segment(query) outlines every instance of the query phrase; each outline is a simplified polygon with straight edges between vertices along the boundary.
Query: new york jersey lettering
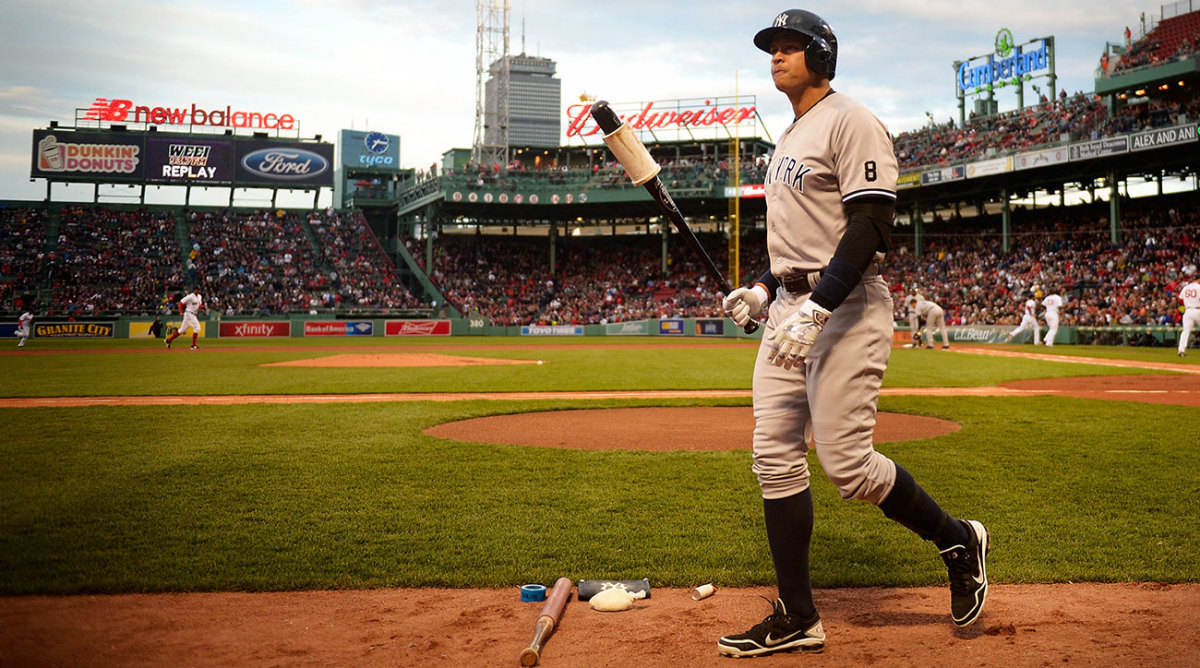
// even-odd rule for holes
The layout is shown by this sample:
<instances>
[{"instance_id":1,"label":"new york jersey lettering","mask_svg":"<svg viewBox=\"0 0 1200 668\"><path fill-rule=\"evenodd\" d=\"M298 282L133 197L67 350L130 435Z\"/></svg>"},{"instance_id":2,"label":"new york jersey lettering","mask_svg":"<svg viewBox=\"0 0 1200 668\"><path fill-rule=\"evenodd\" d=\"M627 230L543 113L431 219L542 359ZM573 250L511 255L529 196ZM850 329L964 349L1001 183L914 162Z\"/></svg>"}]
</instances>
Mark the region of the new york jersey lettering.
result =
<instances>
[{"instance_id":1,"label":"new york jersey lettering","mask_svg":"<svg viewBox=\"0 0 1200 668\"><path fill-rule=\"evenodd\" d=\"M803 180L805 175L813 170L789 156L780 156L775 159L774 168L768 170L765 181L765 186L776 182L780 182L793 189L803 193Z\"/></svg>"}]
</instances>

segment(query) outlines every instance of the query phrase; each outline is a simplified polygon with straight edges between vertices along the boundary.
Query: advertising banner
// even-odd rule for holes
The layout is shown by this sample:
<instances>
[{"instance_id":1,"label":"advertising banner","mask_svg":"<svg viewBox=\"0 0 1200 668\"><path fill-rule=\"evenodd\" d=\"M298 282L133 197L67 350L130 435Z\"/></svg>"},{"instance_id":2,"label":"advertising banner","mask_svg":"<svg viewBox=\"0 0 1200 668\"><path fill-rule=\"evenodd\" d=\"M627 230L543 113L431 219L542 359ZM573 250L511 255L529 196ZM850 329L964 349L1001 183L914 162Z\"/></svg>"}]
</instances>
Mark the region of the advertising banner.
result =
<instances>
[{"instance_id":1,"label":"advertising banner","mask_svg":"<svg viewBox=\"0 0 1200 668\"><path fill-rule=\"evenodd\" d=\"M390 320L385 322L385 336L451 336L451 324L449 320Z\"/></svg>"},{"instance_id":2,"label":"advertising banner","mask_svg":"<svg viewBox=\"0 0 1200 668\"><path fill-rule=\"evenodd\" d=\"M234 149L232 139L205 139L187 136L169 137L158 137L151 135L146 140L146 180L150 182L213 184L227 184L233 182Z\"/></svg>"},{"instance_id":3,"label":"advertising banner","mask_svg":"<svg viewBox=\"0 0 1200 668\"><path fill-rule=\"evenodd\" d=\"M31 177L61 180L76 179L106 181L142 180L145 176L143 135L120 132L78 132L60 129L33 131Z\"/></svg>"},{"instance_id":4,"label":"advertising banner","mask_svg":"<svg viewBox=\"0 0 1200 668\"><path fill-rule=\"evenodd\" d=\"M1012 157L999 158L971 163L966 166L966 178L976 178L994 175L1012 171Z\"/></svg>"},{"instance_id":5,"label":"advertising banner","mask_svg":"<svg viewBox=\"0 0 1200 668\"><path fill-rule=\"evenodd\" d=\"M1166 146L1189 143L1197 141L1197 126L1193 124L1151 130L1134 134L1130 141L1130 151L1141 151Z\"/></svg>"},{"instance_id":6,"label":"advertising banner","mask_svg":"<svg viewBox=\"0 0 1200 668\"><path fill-rule=\"evenodd\" d=\"M375 132L341 130L338 148L341 154L341 164L346 167L357 168L367 168L383 170L400 170L400 136Z\"/></svg>"},{"instance_id":7,"label":"advertising banner","mask_svg":"<svg viewBox=\"0 0 1200 668\"><path fill-rule=\"evenodd\" d=\"M0 323L0 338L12 338L16 337L17 324L13 323ZM31 331L31 336L34 334Z\"/></svg>"},{"instance_id":8,"label":"advertising banner","mask_svg":"<svg viewBox=\"0 0 1200 668\"><path fill-rule=\"evenodd\" d=\"M1127 136L1107 138L1088 142L1073 144L1069 146L1069 161L1078 161L1125 153L1129 150Z\"/></svg>"},{"instance_id":9,"label":"advertising banner","mask_svg":"<svg viewBox=\"0 0 1200 668\"><path fill-rule=\"evenodd\" d=\"M1030 169L1068 162L1068 150L1064 147L1058 148L1024 153L1014 156L1013 161L1013 170L1023 170Z\"/></svg>"},{"instance_id":10,"label":"advertising banner","mask_svg":"<svg viewBox=\"0 0 1200 668\"><path fill-rule=\"evenodd\" d=\"M680 336L684 335L684 321L681 319L665 319L658 322L659 335Z\"/></svg>"},{"instance_id":11,"label":"advertising banner","mask_svg":"<svg viewBox=\"0 0 1200 668\"><path fill-rule=\"evenodd\" d=\"M616 323L607 323L605 326L605 334L609 336L644 336L649 335L649 329L648 322L644 320L643 320Z\"/></svg>"},{"instance_id":12,"label":"advertising banner","mask_svg":"<svg viewBox=\"0 0 1200 668\"><path fill-rule=\"evenodd\" d=\"M234 181L237 185L251 184L287 188L333 187L333 145L328 143L298 142L286 142L266 140L245 141L239 140L236 144L236 158Z\"/></svg>"},{"instance_id":13,"label":"advertising banner","mask_svg":"<svg viewBox=\"0 0 1200 668\"><path fill-rule=\"evenodd\" d=\"M922 173L918 172L899 174L897 181L897 189L904 189L922 186Z\"/></svg>"},{"instance_id":14,"label":"advertising banner","mask_svg":"<svg viewBox=\"0 0 1200 668\"><path fill-rule=\"evenodd\" d=\"M304 336L373 336L373 321L306 321L304 325Z\"/></svg>"},{"instance_id":15,"label":"advertising banner","mask_svg":"<svg viewBox=\"0 0 1200 668\"><path fill-rule=\"evenodd\" d=\"M723 336L725 323L724 319L697 319L695 323L695 334L698 336Z\"/></svg>"},{"instance_id":16,"label":"advertising banner","mask_svg":"<svg viewBox=\"0 0 1200 668\"><path fill-rule=\"evenodd\" d=\"M584 333L584 326L521 326L521 336L582 336Z\"/></svg>"},{"instance_id":17,"label":"advertising banner","mask_svg":"<svg viewBox=\"0 0 1200 668\"><path fill-rule=\"evenodd\" d=\"M921 177L921 185L932 185L944 182L960 180L965 178L965 168L961 165L949 167L922 172Z\"/></svg>"},{"instance_id":18,"label":"advertising banner","mask_svg":"<svg viewBox=\"0 0 1200 668\"><path fill-rule=\"evenodd\" d=\"M110 322L49 322L45 323L35 323L33 327L33 333L35 337L44 338L112 338L114 334L114 323Z\"/></svg>"},{"instance_id":19,"label":"advertising banner","mask_svg":"<svg viewBox=\"0 0 1200 668\"><path fill-rule=\"evenodd\" d=\"M221 322L219 327L218 334L220 338L233 337L287 337L291 335L291 323L286 321L253 321L249 322Z\"/></svg>"}]
</instances>

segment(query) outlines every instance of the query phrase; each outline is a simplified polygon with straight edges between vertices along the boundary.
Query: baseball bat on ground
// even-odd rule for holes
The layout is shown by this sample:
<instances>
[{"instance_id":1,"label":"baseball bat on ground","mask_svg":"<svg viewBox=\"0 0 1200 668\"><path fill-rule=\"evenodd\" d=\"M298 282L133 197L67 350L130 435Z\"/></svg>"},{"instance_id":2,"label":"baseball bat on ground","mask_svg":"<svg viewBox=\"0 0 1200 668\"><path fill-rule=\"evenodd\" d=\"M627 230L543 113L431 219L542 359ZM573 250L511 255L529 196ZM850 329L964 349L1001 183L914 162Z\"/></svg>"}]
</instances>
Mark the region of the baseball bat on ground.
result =
<instances>
[{"instance_id":1,"label":"baseball bat on ground","mask_svg":"<svg viewBox=\"0 0 1200 668\"><path fill-rule=\"evenodd\" d=\"M520 653L520 665L526 667L535 666L540 659L541 646L555 629L569 597L572 587L572 579L565 577L561 577L554 584L552 590L543 607L536 622L534 635L530 645Z\"/></svg>"},{"instance_id":2,"label":"baseball bat on ground","mask_svg":"<svg viewBox=\"0 0 1200 668\"><path fill-rule=\"evenodd\" d=\"M685 221L680 210L658 176L660 167L628 124L622 122L605 100L599 100L591 106L591 116L605 133L604 141L620 163L627 171L634 185L643 185L686 242L701 260L710 277L714 279L726 296L733 290ZM757 321L751 320L743 327L745 334L751 334L759 328Z\"/></svg>"}]
</instances>

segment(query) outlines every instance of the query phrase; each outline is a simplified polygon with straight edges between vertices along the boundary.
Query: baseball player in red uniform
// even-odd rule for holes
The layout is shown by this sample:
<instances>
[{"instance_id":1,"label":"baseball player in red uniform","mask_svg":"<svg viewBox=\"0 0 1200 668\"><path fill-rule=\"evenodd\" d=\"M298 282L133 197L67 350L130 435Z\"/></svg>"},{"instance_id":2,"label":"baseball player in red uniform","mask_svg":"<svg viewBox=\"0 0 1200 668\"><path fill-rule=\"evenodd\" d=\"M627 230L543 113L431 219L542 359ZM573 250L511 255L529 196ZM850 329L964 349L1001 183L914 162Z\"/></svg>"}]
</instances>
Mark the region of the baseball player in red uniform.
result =
<instances>
[{"instance_id":1,"label":"baseball player in red uniform","mask_svg":"<svg viewBox=\"0 0 1200 668\"><path fill-rule=\"evenodd\" d=\"M824 470L844 499L862 499L880 507L884 514L936 544L949 570L952 619L957 626L967 626L980 616L987 593L986 557L990 538L982 523L951 518L916 482L907 470L873 449L872 438L879 390L891 351L893 306L888 287L879 273L877 254L887 251L892 229L898 168L890 137L884 125L866 107L830 88L836 69L837 39L828 24L812 12L787 9L753 39L756 46L769 53L773 83L792 103L795 119L780 137L766 174L768 270L754 287L732 290L722 305L739 326L770 308L752 379L754 411L753 468L762 492L766 533L777 577L778 595L771 614L747 631L719 638L719 653L741 658L787 651L822 652L826 636L812 597L808 562L814 515L806 457L811 439Z\"/></svg>"},{"instance_id":2,"label":"baseball player in red uniform","mask_svg":"<svg viewBox=\"0 0 1200 668\"><path fill-rule=\"evenodd\" d=\"M166 348L170 349L172 342L186 330L190 328L192 332L192 344L190 348L194 351L198 349L197 341L200 328L197 315L200 310L204 308L199 287L195 287L191 293L183 297L178 304L182 320L180 327L171 335L165 341Z\"/></svg>"},{"instance_id":3,"label":"baseball player in red uniform","mask_svg":"<svg viewBox=\"0 0 1200 668\"><path fill-rule=\"evenodd\" d=\"M1177 355L1185 358L1191 331L1195 327L1200 326L1200 282L1197 282L1193 271L1192 280L1181 288L1178 298L1183 302L1184 310L1181 323L1182 327L1180 334Z\"/></svg>"}]
</instances>

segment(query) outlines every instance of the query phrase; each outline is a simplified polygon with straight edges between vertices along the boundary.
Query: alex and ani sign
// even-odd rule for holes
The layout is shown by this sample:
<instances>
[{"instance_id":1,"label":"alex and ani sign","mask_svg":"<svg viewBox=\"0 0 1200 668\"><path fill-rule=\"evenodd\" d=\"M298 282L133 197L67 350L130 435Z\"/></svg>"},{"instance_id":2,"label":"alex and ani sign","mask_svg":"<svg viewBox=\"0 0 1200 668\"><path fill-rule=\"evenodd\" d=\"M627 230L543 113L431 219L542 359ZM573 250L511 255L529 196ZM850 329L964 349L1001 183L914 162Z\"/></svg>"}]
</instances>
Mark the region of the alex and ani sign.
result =
<instances>
[{"instance_id":1,"label":"alex and ani sign","mask_svg":"<svg viewBox=\"0 0 1200 668\"><path fill-rule=\"evenodd\" d=\"M725 98L701 98L614 104L612 106L620 118L636 131L665 130L714 129L740 125L745 122L755 122L757 118L756 104L753 96ZM591 104L575 104L567 107L568 126L565 133L568 138L594 136L602 131L590 116Z\"/></svg>"}]
</instances>

